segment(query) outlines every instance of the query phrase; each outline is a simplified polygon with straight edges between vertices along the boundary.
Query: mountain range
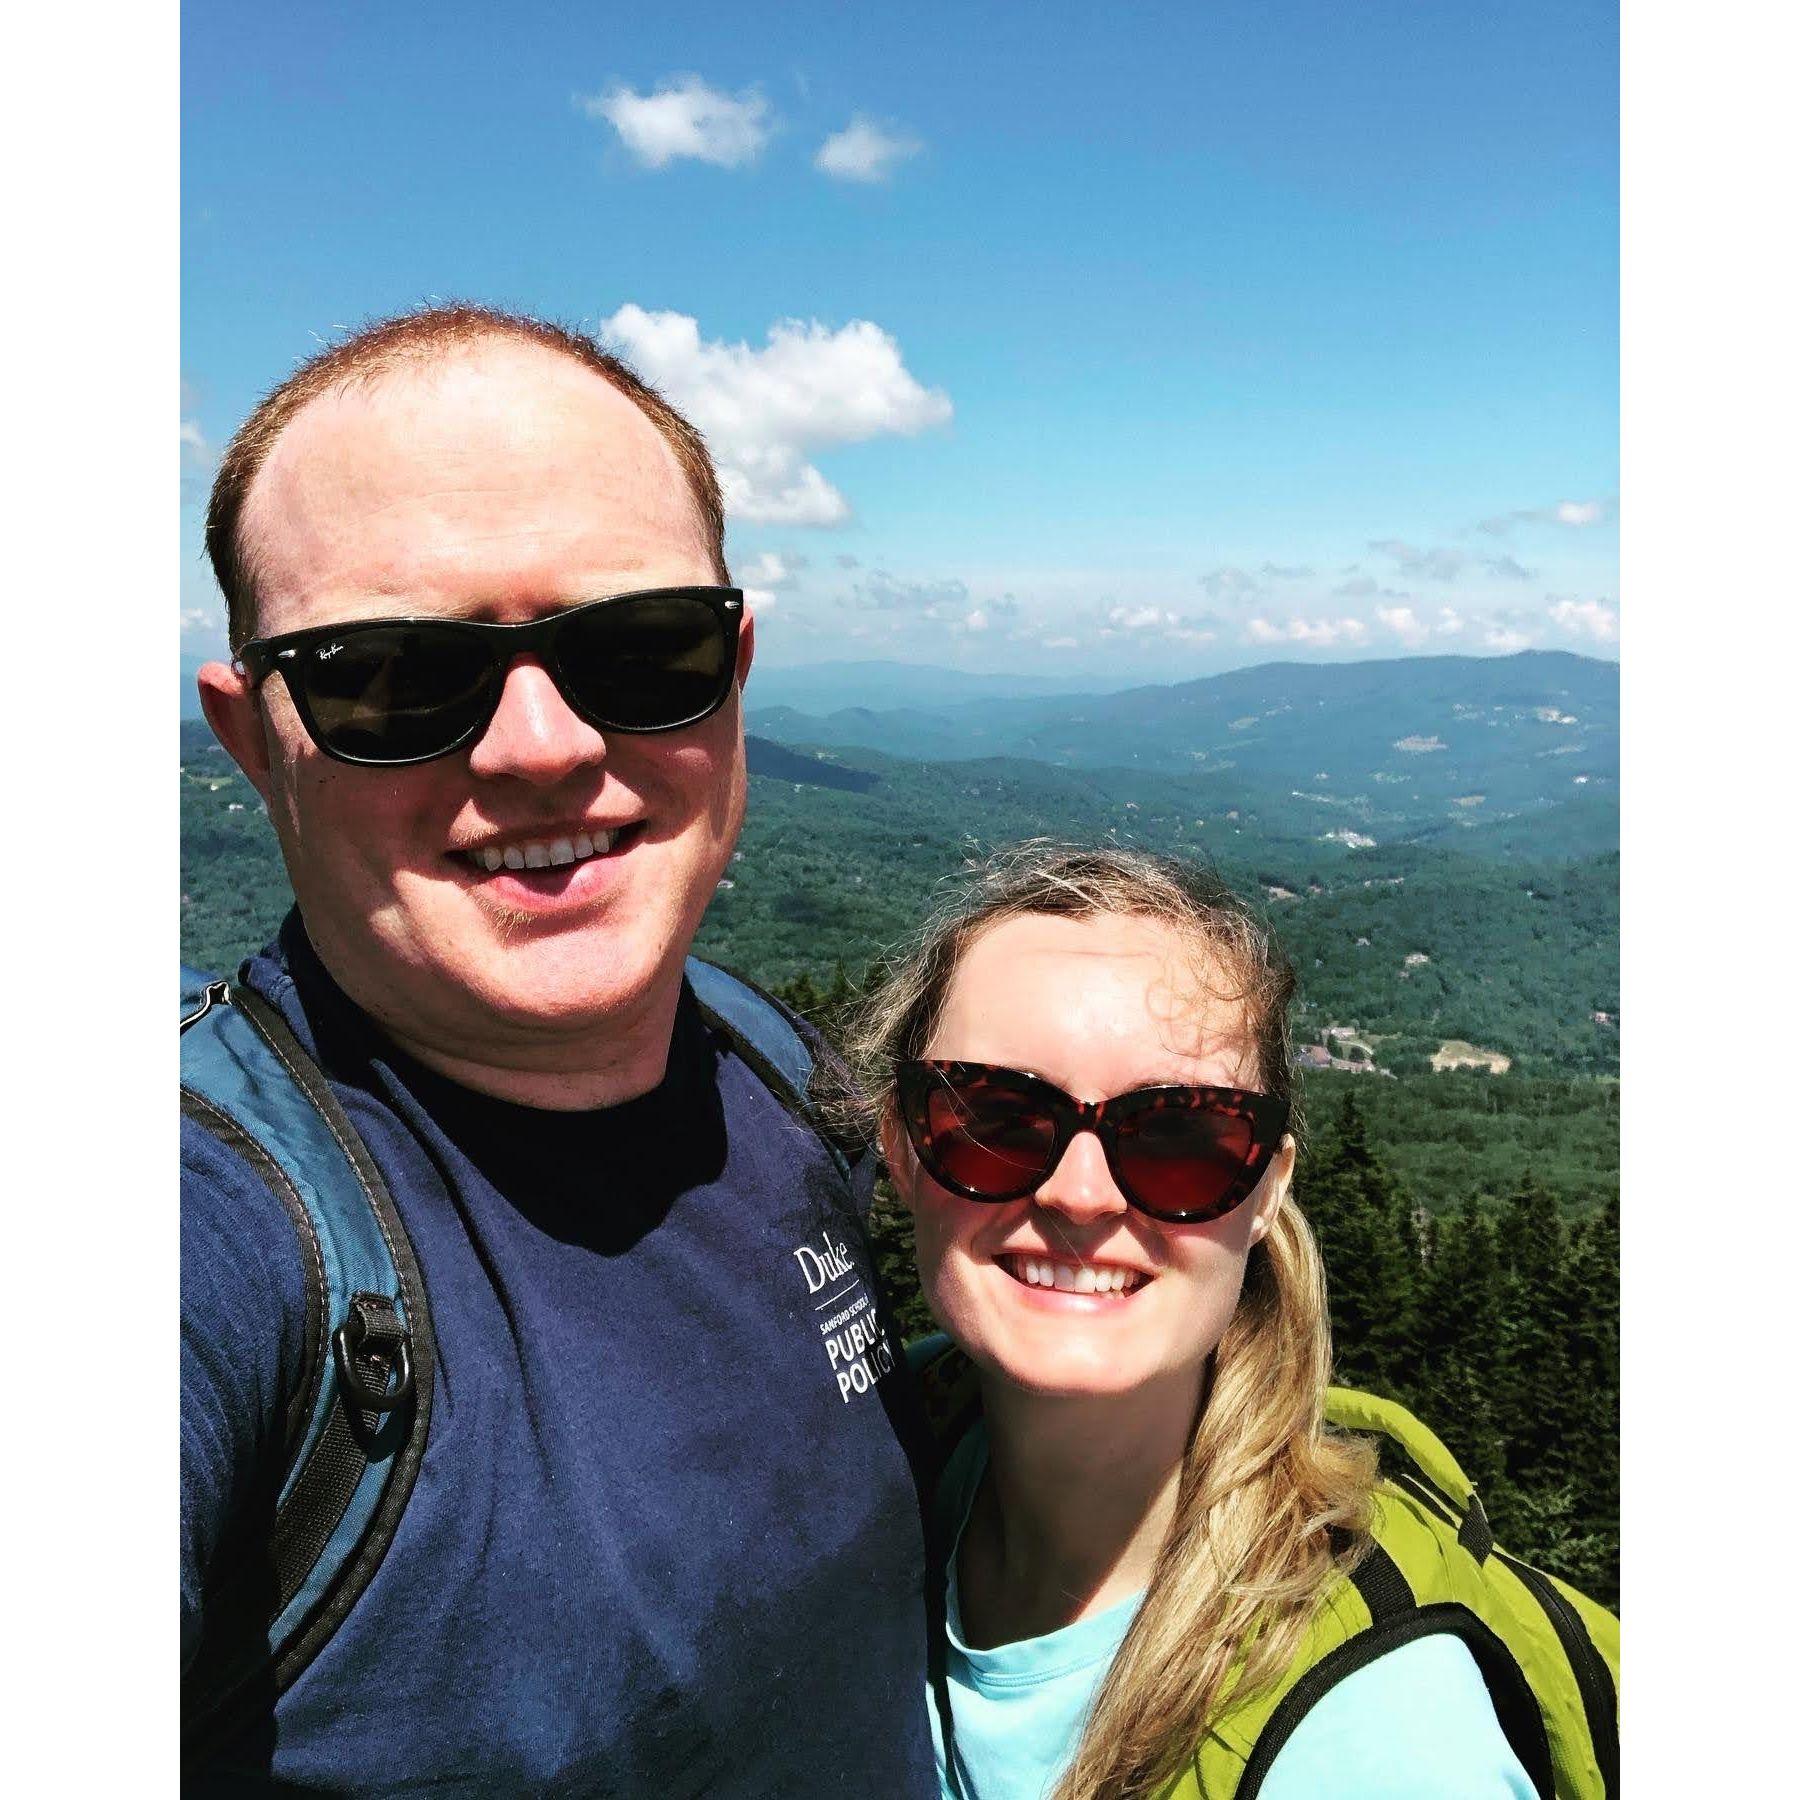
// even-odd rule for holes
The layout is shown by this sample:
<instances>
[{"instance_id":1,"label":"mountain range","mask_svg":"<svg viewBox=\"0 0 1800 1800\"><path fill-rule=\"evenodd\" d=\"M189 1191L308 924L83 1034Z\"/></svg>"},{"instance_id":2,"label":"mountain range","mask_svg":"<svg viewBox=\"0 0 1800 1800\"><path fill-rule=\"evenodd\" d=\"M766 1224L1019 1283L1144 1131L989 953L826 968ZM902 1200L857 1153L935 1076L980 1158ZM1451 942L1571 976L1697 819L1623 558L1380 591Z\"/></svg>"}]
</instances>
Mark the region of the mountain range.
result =
<instances>
[{"instance_id":1,"label":"mountain range","mask_svg":"<svg viewBox=\"0 0 1800 1800\"><path fill-rule=\"evenodd\" d=\"M1007 757L1064 768L1133 770L1193 782L1210 795L1243 794L1309 808L1321 827L1362 837L1489 837L1519 845L1527 821L1567 851L1615 848L1618 769L1618 667L1614 663L1557 652L1527 652L1505 657L1420 657L1342 664L1274 663L1174 685L1137 687L1114 693L1012 698L806 713L792 706L749 707L748 724L755 734L852 763L866 750L930 762Z\"/></svg>"}]
</instances>

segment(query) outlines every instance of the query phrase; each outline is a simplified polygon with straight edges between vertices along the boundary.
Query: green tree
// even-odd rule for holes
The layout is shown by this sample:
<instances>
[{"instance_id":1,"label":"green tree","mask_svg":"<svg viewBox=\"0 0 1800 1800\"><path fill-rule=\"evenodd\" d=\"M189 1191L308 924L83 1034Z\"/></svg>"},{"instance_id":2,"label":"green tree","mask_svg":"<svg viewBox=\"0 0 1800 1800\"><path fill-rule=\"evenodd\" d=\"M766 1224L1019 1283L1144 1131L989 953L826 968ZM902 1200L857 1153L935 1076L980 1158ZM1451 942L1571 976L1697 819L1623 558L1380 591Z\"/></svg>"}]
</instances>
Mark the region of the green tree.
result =
<instances>
[{"instance_id":1,"label":"green tree","mask_svg":"<svg viewBox=\"0 0 1800 1800\"><path fill-rule=\"evenodd\" d=\"M1505 1474L1505 1444L1496 1414L1502 1346L1503 1277L1492 1225L1479 1201L1471 1194L1458 1213L1435 1223L1423 1272L1417 1321L1420 1358L1416 1410L1438 1431L1477 1487L1486 1495Z\"/></svg>"},{"instance_id":2,"label":"green tree","mask_svg":"<svg viewBox=\"0 0 1800 1800\"><path fill-rule=\"evenodd\" d=\"M1580 1404L1570 1427L1571 1517L1569 1559L1556 1571L1609 1603L1616 1602L1618 1589L1619 1517L1619 1206L1616 1198L1572 1232L1569 1286L1573 1302L1565 1325L1572 1389Z\"/></svg>"},{"instance_id":3,"label":"green tree","mask_svg":"<svg viewBox=\"0 0 1800 1800\"><path fill-rule=\"evenodd\" d=\"M1577 1297L1572 1291L1568 1235L1555 1198L1528 1173L1500 1210L1500 1240L1505 1267L1501 1327L1501 1423L1507 1446L1508 1483L1535 1489L1566 1485L1579 1478L1572 1449L1579 1430L1581 1397L1575 1393L1569 1350L1570 1319Z\"/></svg>"},{"instance_id":4,"label":"green tree","mask_svg":"<svg viewBox=\"0 0 1800 1800\"><path fill-rule=\"evenodd\" d=\"M1410 1205L1370 1143L1361 1107L1353 1090L1347 1093L1334 1131L1323 1138L1306 1176L1303 1203L1318 1238L1326 1267L1337 1380L1399 1399L1409 1392L1415 1367L1413 1330L1419 1277L1418 1241Z\"/></svg>"},{"instance_id":5,"label":"green tree","mask_svg":"<svg viewBox=\"0 0 1800 1800\"><path fill-rule=\"evenodd\" d=\"M775 995L810 1023L823 1026L823 1006L821 997L811 975L803 970L789 981L772 989Z\"/></svg>"}]
</instances>

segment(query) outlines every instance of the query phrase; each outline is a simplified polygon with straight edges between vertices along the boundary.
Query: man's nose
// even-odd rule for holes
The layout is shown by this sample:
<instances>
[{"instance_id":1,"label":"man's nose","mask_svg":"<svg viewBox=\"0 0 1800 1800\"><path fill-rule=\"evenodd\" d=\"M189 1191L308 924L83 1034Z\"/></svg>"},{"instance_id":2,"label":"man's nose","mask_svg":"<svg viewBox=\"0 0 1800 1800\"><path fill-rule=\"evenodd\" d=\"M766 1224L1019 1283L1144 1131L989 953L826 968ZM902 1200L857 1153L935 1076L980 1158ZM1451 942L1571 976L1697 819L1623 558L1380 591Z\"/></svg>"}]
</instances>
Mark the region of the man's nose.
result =
<instances>
[{"instance_id":1,"label":"man's nose","mask_svg":"<svg viewBox=\"0 0 1800 1800\"><path fill-rule=\"evenodd\" d=\"M487 778L510 777L546 786L604 760L607 748L604 736L570 709L547 669L536 657L520 657L508 668L499 704L486 731L470 752L470 773Z\"/></svg>"},{"instance_id":2,"label":"man's nose","mask_svg":"<svg viewBox=\"0 0 1800 1800\"><path fill-rule=\"evenodd\" d=\"M1056 1210L1077 1223L1125 1213L1129 1205L1113 1180L1100 1139L1092 1130L1075 1132L1056 1166L1035 1192L1036 1204Z\"/></svg>"}]
</instances>

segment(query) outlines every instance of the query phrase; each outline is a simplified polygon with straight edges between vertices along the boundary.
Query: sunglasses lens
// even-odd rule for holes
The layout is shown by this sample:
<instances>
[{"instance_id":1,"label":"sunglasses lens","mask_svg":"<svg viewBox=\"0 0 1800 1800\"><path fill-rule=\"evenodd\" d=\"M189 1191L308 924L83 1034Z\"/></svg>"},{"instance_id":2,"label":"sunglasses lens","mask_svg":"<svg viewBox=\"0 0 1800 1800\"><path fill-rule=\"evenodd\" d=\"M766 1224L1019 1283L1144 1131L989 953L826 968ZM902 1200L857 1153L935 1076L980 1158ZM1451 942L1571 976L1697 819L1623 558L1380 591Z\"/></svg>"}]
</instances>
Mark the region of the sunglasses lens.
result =
<instances>
[{"instance_id":1,"label":"sunglasses lens","mask_svg":"<svg viewBox=\"0 0 1800 1800\"><path fill-rule=\"evenodd\" d=\"M1151 1213L1172 1214L1204 1211L1220 1203L1247 1166L1255 1150L1254 1125L1248 1117L1211 1109L1176 1105L1145 1110L1120 1121L1115 1145L1121 1174L1139 1203Z\"/></svg>"},{"instance_id":2,"label":"sunglasses lens","mask_svg":"<svg viewBox=\"0 0 1800 1800\"><path fill-rule=\"evenodd\" d=\"M1039 1182L1051 1166L1057 1134L1055 1120L1027 1095L975 1082L952 1085L935 1078L921 1096L914 1118L914 1137L928 1166L975 1194L998 1197L1017 1195Z\"/></svg>"},{"instance_id":3,"label":"sunglasses lens","mask_svg":"<svg viewBox=\"0 0 1800 1800\"><path fill-rule=\"evenodd\" d=\"M287 671L300 682L320 742L336 754L371 763L404 762L436 755L454 745L479 719L490 698L493 664L480 642L445 631L396 625L346 631L341 637L316 641L303 652L299 668Z\"/></svg>"},{"instance_id":4,"label":"sunglasses lens","mask_svg":"<svg viewBox=\"0 0 1800 1800\"><path fill-rule=\"evenodd\" d=\"M729 634L723 619L709 602L691 595L671 594L630 598L591 607L569 617L558 634L556 656L560 675L572 702L595 724L624 731L666 729L699 720L718 706L734 673Z\"/></svg>"}]
</instances>

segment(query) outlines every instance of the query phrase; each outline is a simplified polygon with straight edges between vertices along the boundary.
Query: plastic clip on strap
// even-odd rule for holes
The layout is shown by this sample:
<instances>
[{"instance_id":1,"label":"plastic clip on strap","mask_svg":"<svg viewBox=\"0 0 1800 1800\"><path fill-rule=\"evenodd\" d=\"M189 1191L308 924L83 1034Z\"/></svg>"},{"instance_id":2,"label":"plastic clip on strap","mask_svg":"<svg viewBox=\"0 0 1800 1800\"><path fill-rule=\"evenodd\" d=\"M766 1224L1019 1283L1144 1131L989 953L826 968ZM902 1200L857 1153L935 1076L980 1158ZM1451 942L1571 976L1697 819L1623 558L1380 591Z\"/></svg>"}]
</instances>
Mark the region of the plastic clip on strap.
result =
<instances>
[{"instance_id":1,"label":"plastic clip on strap","mask_svg":"<svg viewBox=\"0 0 1800 1800\"><path fill-rule=\"evenodd\" d=\"M409 1335L399 1318L393 1299L385 1295L359 1292L351 1296L349 1317L331 1334L334 1362L347 1396L357 1410L383 1414L396 1410L408 1401L414 1389Z\"/></svg>"}]
</instances>

